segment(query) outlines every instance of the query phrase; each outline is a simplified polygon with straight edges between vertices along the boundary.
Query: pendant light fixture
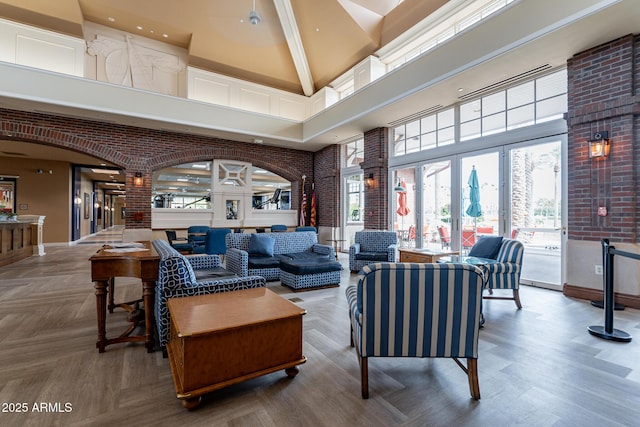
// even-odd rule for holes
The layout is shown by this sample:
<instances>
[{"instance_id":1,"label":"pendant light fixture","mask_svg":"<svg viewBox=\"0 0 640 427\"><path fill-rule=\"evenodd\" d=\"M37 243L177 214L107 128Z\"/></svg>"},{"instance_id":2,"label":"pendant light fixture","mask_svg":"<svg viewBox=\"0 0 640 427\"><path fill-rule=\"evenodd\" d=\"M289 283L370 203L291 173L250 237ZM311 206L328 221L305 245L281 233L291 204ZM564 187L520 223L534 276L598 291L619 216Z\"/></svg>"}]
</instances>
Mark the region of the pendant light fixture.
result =
<instances>
[{"instance_id":1,"label":"pendant light fixture","mask_svg":"<svg viewBox=\"0 0 640 427\"><path fill-rule=\"evenodd\" d=\"M256 4L255 0L253 0L253 7L250 13L249 14L249 20L252 25L256 25L260 23L261 22L261 18L256 9Z\"/></svg>"}]
</instances>

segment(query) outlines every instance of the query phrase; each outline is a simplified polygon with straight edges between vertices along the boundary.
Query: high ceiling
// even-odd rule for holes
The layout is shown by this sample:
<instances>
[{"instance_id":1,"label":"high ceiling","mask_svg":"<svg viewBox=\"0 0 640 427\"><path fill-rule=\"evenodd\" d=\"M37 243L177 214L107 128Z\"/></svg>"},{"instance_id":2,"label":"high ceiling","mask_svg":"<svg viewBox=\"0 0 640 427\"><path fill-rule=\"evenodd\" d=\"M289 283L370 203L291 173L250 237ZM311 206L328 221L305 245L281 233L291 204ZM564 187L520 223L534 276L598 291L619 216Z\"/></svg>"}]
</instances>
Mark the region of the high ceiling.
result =
<instances>
[{"instance_id":1,"label":"high ceiling","mask_svg":"<svg viewBox=\"0 0 640 427\"><path fill-rule=\"evenodd\" d=\"M190 0L186 1L164 0L5 0L0 3L0 16L16 21L83 38L84 23L88 21L175 45L188 51L190 65L253 82L309 96L329 83L359 62L440 7L447 0ZM254 4L260 22L254 25L248 20Z\"/></svg>"},{"instance_id":2,"label":"high ceiling","mask_svg":"<svg viewBox=\"0 0 640 427\"><path fill-rule=\"evenodd\" d=\"M0 108L19 109L155 129L173 130L244 142L260 138L267 145L316 151L327 145L341 143L378 127L392 127L412 117L453 105L551 70L565 67L568 59L582 51L626 35L640 33L640 8L637 0L518 0L468 31L464 31L322 111L298 123L232 109L197 103L180 103L180 108L161 108L154 104L141 106L121 99L132 99L140 94L119 90L117 100L95 106L81 91L59 94L52 74L41 74L9 69L0 81ZM0 0L0 16L83 38L83 23L91 21L183 46L189 53L191 63L225 74L302 93L304 68L296 64L287 42L301 42L313 80L313 88L317 90L369 54L393 47L390 41L418 22L428 24L444 10L464 8L468 0L406 0L394 9L395 0L256 0L256 9L262 18L259 25L247 23L253 0L190 0L181 2L165 0ZM294 21L299 35L285 36ZM154 97L165 106L176 106L164 97ZM55 83L43 87L45 78ZM32 79L38 84L22 84ZM1 151L15 151L10 147Z\"/></svg>"}]
</instances>

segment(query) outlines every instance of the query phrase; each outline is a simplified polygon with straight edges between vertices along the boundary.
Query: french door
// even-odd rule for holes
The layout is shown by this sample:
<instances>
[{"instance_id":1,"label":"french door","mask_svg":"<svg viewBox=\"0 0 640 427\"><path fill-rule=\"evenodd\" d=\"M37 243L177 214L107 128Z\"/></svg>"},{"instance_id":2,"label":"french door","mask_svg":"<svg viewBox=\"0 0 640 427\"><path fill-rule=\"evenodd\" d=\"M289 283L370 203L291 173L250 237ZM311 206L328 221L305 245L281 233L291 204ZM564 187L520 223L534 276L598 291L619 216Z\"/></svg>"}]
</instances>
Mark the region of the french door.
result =
<instances>
[{"instance_id":1,"label":"french door","mask_svg":"<svg viewBox=\"0 0 640 427\"><path fill-rule=\"evenodd\" d=\"M395 190L393 195L394 203L394 229L400 229L401 246L413 246L438 250L450 250L466 254L479 238L485 235L500 235L522 241L525 246L521 282L559 290L562 281L561 274L563 246L563 207L562 200L563 138L508 145L431 160L418 166L393 170L394 188L400 183L406 187L406 198L410 212L403 216L398 215L400 197Z\"/></svg>"},{"instance_id":2,"label":"french door","mask_svg":"<svg viewBox=\"0 0 640 427\"><path fill-rule=\"evenodd\" d=\"M553 289L561 290L563 249L565 244L564 219L562 176L564 160L562 140L552 140L547 142L521 146L510 149L509 153L510 174L508 231L511 237L520 240L525 246L521 276L521 282Z\"/></svg>"},{"instance_id":3,"label":"french door","mask_svg":"<svg viewBox=\"0 0 640 427\"><path fill-rule=\"evenodd\" d=\"M354 243L354 237L356 232L364 229L364 177L362 172L346 174L343 178L343 213L342 228L344 231L342 238L337 240L344 240L342 247L343 251L348 251L349 246Z\"/></svg>"}]
</instances>

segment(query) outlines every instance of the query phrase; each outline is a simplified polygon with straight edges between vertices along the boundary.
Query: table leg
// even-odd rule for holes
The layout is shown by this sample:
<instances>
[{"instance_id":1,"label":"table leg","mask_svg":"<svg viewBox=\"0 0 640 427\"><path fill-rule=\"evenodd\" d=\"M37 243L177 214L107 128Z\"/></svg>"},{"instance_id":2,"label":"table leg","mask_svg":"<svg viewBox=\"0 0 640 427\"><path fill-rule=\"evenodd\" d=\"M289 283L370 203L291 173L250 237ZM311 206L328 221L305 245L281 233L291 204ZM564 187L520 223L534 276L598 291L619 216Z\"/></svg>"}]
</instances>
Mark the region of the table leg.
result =
<instances>
[{"instance_id":1,"label":"table leg","mask_svg":"<svg viewBox=\"0 0 640 427\"><path fill-rule=\"evenodd\" d=\"M193 410L197 408L200 404L202 400L202 396L198 396L196 397L182 400L182 406L188 410Z\"/></svg>"},{"instance_id":2,"label":"table leg","mask_svg":"<svg viewBox=\"0 0 640 427\"><path fill-rule=\"evenodd\" d=\"M299 368L296 366L293 367L285 369L285 372L289 378L294 378L299 372Z\"/></svg>"},{"instance_id":3,"label":"table leg","mask_svg":"<svg viewBox=\"0 0 640 427\"><path fill-rule=\"evenodd\" d=\"M98 339L96 343L99 353L103 353L105 351L105 347L107 343L106 334L106 321L107 291L108 281L96 281L95 284L96 306L97 312L98 334Z\"/></svg>"},{"instance_id":4,"label":"table leg","mask_svg":"<svg viewBox=\"0 0 640 427\"><path fill-rule=\"evenodd\" d=\"M154 281L143 281L143 295L145 318L145 344L148 353L154 352L154 337L153 333L154 329L154 305L155 283Z\"/></svg>"},{"instance_id":5,"label":"table leg","mask_svg":"<svg viewBox=\"0 0 640 427\"><path fill-rule=\"evenodd\" d=\"M113 313L114 309L116 305L114 301L114 288L115 278L112 277L109 281L108 288L108 299L109 297L108 304L108 309L109 313Z\"/></svg>"}]
</instances>

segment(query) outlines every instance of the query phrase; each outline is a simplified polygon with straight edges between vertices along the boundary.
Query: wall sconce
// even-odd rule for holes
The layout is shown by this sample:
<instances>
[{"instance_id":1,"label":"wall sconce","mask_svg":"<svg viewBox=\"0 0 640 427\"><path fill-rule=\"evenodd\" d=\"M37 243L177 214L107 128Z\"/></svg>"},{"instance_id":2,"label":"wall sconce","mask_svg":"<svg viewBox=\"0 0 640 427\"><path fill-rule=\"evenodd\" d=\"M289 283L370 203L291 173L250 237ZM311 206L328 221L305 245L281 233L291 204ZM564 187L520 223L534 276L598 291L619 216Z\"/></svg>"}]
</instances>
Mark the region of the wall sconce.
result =
<instances>
[{"instance_id":1,"label":"wall sconce","mask_svg":"<svg viewBox=\"0 0 640 427\"><path fill-rule=\"evenodd\" d=\"M593 137L589 142L589 158L605 158L609 155L610 147L610 141L607 130L602 132L596 132Z\"/></svg>"},{"instance_id":2,"label":"wall sconce","mask_svg":"<svg viewBox=\"0 0 640 427\"><path fill-rule=\"evenodd\" d=\"M77 191L74 200L74 204L78 205L78 206L82 204L82 199Z\"/></svg>"},{"instance_id":3,"label":"wall sconce","mask_svg":"<svg viewBox=\"0 0 640 427\"><path fill-rule=\"evenodd\" d=\"M134 185L137 187L139 187L143 185L143 181L142 174L141 172L136 172L134 178Z\"/></svg>"},{"instance_id":4,"label":"wall sconce","mask_svg":"<svg viewBox=\"0 0 640 427\"><path fill-rule=\"evenodd\" d=\"M366 187L368 188L372 188L375 182L373 173L369 173L365 179L364 182Z\"/></svg>"}]
</instances>

